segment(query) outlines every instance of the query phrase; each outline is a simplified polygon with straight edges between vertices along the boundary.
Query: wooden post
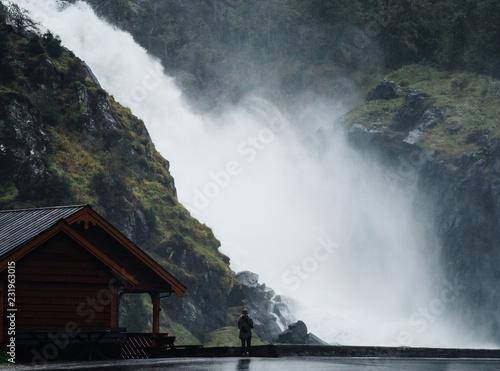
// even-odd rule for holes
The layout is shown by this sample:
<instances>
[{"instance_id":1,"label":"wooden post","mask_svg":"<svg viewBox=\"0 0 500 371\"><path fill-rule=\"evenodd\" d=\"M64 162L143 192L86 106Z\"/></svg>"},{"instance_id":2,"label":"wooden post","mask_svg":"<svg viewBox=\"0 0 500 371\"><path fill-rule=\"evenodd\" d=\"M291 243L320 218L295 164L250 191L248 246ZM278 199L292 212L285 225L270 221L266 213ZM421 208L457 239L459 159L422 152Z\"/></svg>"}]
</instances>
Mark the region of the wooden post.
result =
<instances>
[{"instance_id":1,"label":"wooden post","mask_svg":"<svg viewBox=\"0 0 500 371\"><path fill-rule=\"evenodd\" d=\"M110 327L113 328L117 328L118 326L118 317L119 303L118 288L115 286L111 286L111 314Z\"/></svg>"},{"instance_id":2,"label":"wooden post","mask_svg":"<svg viewBox=\"0 0 500 371\"><path fill-rule=\"evenodd\" d=\"M6 320L4 312L4 295L5 297L4 288L4 283L2 280L0 283L0 314L3 318L0 318L0 343L4 343L4 320Z\"/></svg>"},{"instance_id":3,"label":"wooden post","mask_svg":"<svg viewBox=\"0 0 500 371\"><path fill-rule=\"evenodd\" d=\"M154 293L150 293L151 299L152 297L153 310L152 331L153 337L154 339L159 332L160 328L160 310L161 312L160 303L160 293L156 292Z\"/></svg>"}]
</instances>

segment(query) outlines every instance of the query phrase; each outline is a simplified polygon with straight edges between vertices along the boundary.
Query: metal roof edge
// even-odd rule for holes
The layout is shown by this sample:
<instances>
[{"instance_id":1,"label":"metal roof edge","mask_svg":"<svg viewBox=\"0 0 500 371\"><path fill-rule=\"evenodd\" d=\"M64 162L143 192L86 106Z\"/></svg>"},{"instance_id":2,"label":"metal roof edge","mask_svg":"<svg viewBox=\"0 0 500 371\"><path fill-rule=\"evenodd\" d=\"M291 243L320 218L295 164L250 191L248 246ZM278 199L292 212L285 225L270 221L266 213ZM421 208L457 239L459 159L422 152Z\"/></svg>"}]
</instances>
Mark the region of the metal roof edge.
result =
<instances>
[{"instance_id":1,"label":"metal roof edge","mask_svg":"<svg viewBox=\"0 0 500 371\"><path fill-rule=\"evenodd\" d=\"M78 204L76 205L55 206L44 207L32 208L17 209L1 210L0 209L0 213L13 212L19 212L28 211L41 210L56 209L77 208L83 208L86 206L91 206L87 204Z\"/></svg>"}]
</instances>

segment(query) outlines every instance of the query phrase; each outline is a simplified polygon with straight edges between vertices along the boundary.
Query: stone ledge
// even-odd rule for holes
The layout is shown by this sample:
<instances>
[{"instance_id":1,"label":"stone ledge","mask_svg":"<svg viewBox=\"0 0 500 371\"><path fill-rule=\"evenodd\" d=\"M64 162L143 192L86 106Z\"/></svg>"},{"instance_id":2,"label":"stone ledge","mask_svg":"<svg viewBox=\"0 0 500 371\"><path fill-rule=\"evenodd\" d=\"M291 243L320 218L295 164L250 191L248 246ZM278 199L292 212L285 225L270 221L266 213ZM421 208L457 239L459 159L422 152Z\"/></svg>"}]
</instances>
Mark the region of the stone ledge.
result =
<instances>
[{"instance_id":1,"label":"stone ledge","mask_svg":"<svg viewBox=\"0 0 500 371\"><path fill-rule=\"evenodd\" d=\"M445 348L423 348L401 347L382 347L358 346L288 345L277 345L253 346L251 352L251 356L258 357L300 357L304 356L311 357L372 357L395 358L500 358L500 349L467 349ZM203 357L240 357L240 347L216 347L214 348L202 348L195 354L190 356Z\"/></svg>"}]
</instances>

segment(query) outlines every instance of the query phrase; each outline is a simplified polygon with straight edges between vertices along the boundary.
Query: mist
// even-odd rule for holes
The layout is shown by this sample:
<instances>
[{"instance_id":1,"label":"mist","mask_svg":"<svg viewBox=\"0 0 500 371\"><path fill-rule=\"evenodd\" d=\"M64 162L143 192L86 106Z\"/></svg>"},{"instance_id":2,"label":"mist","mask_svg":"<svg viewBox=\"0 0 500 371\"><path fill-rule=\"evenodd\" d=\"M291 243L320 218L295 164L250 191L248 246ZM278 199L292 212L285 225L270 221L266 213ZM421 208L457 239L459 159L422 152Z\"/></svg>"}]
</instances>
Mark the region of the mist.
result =
<instances>
[{"instance_id":1,"label":"mist","mask_svg":"<svg viewBox=\"0 0 500 371\"><path fill-rule=\"evenodd\" d=\"M247 95L236 105L227 106L223 113L200 115L187 105L173 78L164 74L160 63L134 42L131 36L101 21L85 3L61 6L58 2L18 0L17 4L31 11L34 18L62 39L62 43L89 65L101 84L114 98L144 121L157 149L170 163L180 202L199 220L211 227L222 245L220 250L230 257L233 271L248 270L259 273L260 281L296 302L296 317L306 322L309 331L332 344L462 347L472 345L449 314L455 298L460 294L460 283L445 281L438 265L439 243L432 233L432 229L415 209L412 185L400 189L396 178L408 176L402 172L389 175L385 169L368 162L348 146L338 120L346 111L345 107L329 102L304 100L304 107L294 108L294 113L283 111L258 95Z\"/></svg>"}]
</instances>

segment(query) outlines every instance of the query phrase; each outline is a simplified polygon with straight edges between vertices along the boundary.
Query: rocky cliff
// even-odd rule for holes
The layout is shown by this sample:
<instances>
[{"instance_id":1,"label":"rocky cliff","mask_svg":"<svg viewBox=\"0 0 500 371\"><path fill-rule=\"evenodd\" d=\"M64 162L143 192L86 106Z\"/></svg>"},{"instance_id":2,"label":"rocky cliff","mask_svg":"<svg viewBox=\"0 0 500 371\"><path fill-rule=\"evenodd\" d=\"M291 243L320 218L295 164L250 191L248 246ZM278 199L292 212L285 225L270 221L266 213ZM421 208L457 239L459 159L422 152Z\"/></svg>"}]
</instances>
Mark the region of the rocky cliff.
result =
<instances>
[{"instance_id":1,"label":"rocky cliff","mask_svg":"<svg viewBox=\"0 0 500 371\"><path fill-rule=\"evenodd\" d=\"M389 186L404 186L415 195L415 212L428 218L440 241L440 263L449 281L460 286L460 293L453 310L458 319L477 333L483 333L488 341L500 342L499 332L500 316L497 310L500 300L500 294L496 288L500 277L500 128L499 117L500 82L486 76L476 74L452 73L415 65L405 67L392 73L369 93L365 103L346 115L343 121L350 143L376 161L387 166L386 174Z\"/></svg>"}]
</instances>

